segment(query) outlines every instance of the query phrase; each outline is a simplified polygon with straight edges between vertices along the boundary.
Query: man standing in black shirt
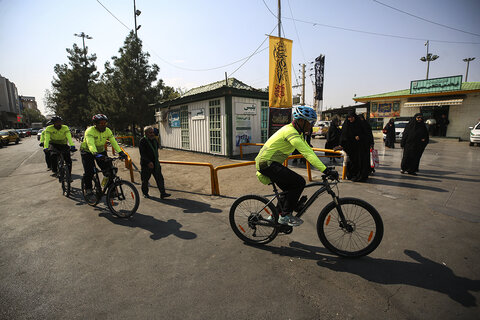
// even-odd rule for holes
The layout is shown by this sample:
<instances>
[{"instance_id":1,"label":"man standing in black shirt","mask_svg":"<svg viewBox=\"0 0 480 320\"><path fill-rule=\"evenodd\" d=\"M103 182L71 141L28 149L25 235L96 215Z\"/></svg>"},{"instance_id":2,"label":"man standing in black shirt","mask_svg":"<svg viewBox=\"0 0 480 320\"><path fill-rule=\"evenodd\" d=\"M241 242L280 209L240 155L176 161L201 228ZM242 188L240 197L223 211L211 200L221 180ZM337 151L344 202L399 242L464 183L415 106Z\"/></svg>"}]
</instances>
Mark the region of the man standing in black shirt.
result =
<instances>
[{"instance_id":1,"label":"man standing in black shirt","mask_svg":"<svg viewBox=\"0 0 480 320\"><path fill-rule=\"evenodd\" d=\"M142 191L144 198L149 198L148 189L149 191L149 178L153 175L161 194L162 200L172 195L165 192L164 179L162 174L158 156L158 142L155 136L154 130L152 126L148 126L144 128L144 132L145 136L140 139L139 146L141 169Z\"/></svg>"}]
</instances>

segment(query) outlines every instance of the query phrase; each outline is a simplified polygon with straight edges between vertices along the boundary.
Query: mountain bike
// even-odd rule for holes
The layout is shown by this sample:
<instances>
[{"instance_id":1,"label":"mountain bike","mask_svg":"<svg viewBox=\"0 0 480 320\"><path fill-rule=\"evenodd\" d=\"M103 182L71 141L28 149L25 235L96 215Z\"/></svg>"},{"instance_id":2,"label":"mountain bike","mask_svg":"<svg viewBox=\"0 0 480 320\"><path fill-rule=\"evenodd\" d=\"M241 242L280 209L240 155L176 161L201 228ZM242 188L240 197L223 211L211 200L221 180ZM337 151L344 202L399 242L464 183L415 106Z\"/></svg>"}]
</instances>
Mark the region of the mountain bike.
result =
<instances>
[{"instance_id":1,"label":"mountain bike","mask_svg":"<svg viewBox=\"0 0 480 320\"><path fill-rule=\"evenodd\" d=\"M304 196L305 203L298 206L296 216L300 218L320 195L326 192L332 197L333 201L327 204L321 211L318 217L316 227L318 236L321 242L328 250L337 255L345 257L359 257L367 255L377 248L383 238L383 223L380 215L375 208L364 200L349 197L341 198L332 190L332 186L337 186L338 194L338 180L329 181L328 176L322 175L322 182L316 182L308 184L304 188L319 187L307 201ZM279 212L283 212L282 198L287 192L278 192L276 185L272 183L274 193L273 198L269 199L259 195L245 195L239 198L232 204L229 215L230 225L236 235L246 243L255 245L269 243L280 233L290 234L293 230L292 226L284 225L278 223Z\"/></svg>"},{"instance_id":2,"label":"mountain bike","mask_svg":"<svg viewBox=\"0 0 480 320\"><path fill-rule=\"evenodd\" d=\"M96 206L105 194L107 205L112 214L121 218L131 218L138 209L140 201L139 194L135 186L131 183L122 179L117 176L118 168L114 165L114 161L123 159L120 157L105 157L103 161L107 162L107 169L103 170L98 169L95 164L92 185L93 194L88 195L85 186L85 182L83 176L81 183L82 193L85 200L90 206ZM102 172L104 177L101 183L99 179L99 172Z\"/></svg>"},{"instance_id":3,"label":"mountain bike","mask_svg":"<svg viewBox=\"0 0 480 320\"><path fill-rule=\"evenodd\" d=\"M65 150L65 151L54 148L50 149L50 155L57 155L57 174L56 176L61 184L62 188L62 192L64 196L69 197L71 192L71 184L72 180L71 175L71 168L66 164L64 156L64 152L74 152L77 150Z\"/></svg>"}]
</instances>

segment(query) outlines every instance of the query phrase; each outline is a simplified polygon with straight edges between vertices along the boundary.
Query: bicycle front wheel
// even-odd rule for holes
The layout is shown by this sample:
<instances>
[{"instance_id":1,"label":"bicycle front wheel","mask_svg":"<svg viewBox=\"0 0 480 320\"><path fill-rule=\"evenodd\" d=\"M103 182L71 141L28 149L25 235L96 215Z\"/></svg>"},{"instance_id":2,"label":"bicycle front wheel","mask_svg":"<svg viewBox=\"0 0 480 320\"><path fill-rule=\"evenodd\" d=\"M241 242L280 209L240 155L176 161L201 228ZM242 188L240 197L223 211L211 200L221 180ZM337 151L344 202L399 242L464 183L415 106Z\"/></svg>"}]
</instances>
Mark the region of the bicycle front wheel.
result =
<instances>
[{"instance_id":1,"label":"bicycle front wheel","mask_svg":"<svg viewBox=\"0 0 480 320\"><path fill-rule=\"evenodd\" d=\"M129 218L135 213L139 206L140 201L139 194L135 186L131 183L127 181L121 180L109 187L106 197L107 204L111 212L115 215L122 218Z\"/></svg>"},{"instance_id":2,"label":"bicycle front wheel","mask_svg":"<svg viewBox=\"0 0 480 320\"><path fill-rule=\"evenodd\" d=\"M347 257L359 257L367 255L376 249L382 240L383 234L383 223L380 215L375 208L368 203L362 200L354 198L339 198L339 204L346 220L346 225L343 224L341 220L334 202L329 203L322 211L319 215L317 222L317 232L321 242L329 251L340 256Z\"/></svg>"},{"instance_id":3,"label":"bicycle front wheel","mask_svg":"<svg viewBox=\"0 0 480 320\"><path fill-rule=\"evenodd\" d=\"M268 202L267 198L255 195L246 195L239 198L232 204L229 215L230 225L235 234L243 241L250 244L265 244L273 240L277 235L279 231L276 222L278 219L278 214L273 204Z\"/></svg>"},{"instance_id":4,"label":"bicycle front wheel","mask_svg":"<svg viewBox=\"0 0 480 320\"><path fill-rule=\"evenodd\" d=\"M99 203L102 196L102 192L100 183L98 180L97 176L94 176L92 180L92 192L91 194L87 194L85 186L84 178L82 176L81 183L82 194L86 203L91 206L94 206Z\"/></svg>"},{"instance_id":5,"label":"bicycle front wheel","mask_svg":"<svg viewBox=\"0 0 480 320\"><path fill-rule=\"evenodd\" d=\"M63 194L65 197L69 197L69 196L71 192L71 175L68 166L64 165L61 169L62 173L61 174L61 182Z\"/></svg>"}]
</instances>

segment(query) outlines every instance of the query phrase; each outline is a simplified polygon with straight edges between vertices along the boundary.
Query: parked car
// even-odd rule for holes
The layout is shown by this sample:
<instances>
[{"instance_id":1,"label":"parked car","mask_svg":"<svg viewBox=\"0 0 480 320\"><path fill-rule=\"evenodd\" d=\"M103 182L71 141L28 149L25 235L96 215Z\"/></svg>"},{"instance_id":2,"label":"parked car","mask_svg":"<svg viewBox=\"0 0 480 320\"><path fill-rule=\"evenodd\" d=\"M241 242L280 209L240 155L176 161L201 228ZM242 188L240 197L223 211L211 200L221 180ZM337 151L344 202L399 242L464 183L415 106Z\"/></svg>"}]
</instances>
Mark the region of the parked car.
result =
<instances>
[{"instance_id":1,"label":"parked car","mask_svg":"<svg viewBox=\"0 0 480 320\"><path fill-rule=\"evenodd\" d=\"M36 135L41 128L33 128L31 131L32 136L33 135Z\"/></svg>"},{"instance_id":2,"label":"parked car","mask_svg":"<svg viewBox=\"0 0 480 320\"><path fill-rule=\"evenodd\" d=\"M22 129L17 129L15 130L17 134L18 134L20 138L24 138L26 137L25 132L22 131Z\"/></svg>"},{"instance_id":3,"label":"parked car","mask_svg":"<svg viewBox=\"0 0 480 320\"><path fill-rule=\"evenodd\" d=\"M4 130L0 131L0 139L2 139L4 143L4 145L8 145L11 142L18 144L20 140L20 138L16 131L12 129L7 129L9 130Z\"/></svg>"},{"instance_id":4,"label":"parked car","mask_svg":"<svg viewBox=\"0 0 480 320\"><path fill-rule=\"evenodd\" d=\"M19 129L19 131L21 131L23 133L24 137L29 137L30 135L30 131L29 133L28 129Z\"/></svg>"},{"instance_id":5,"label":"parked car","mask_svg":"<svg viewBox=\"0 0 480 320\"><path fill-rule=\"evenodd\" d=\"M396 142L400 142L403 136L403 133L407 124L410 122L406 120L395 120L394 122L395 126L395 130ZM384 132L383 136L383 140L384 142L386 138L386 134Z\"/></svg>"},{"instance_id":6,"label":"parked car","mask_svg":"<svg viewBox=\"0 0 480 320\"><path fill-rule=\"evenodd\" d=\"M476 144L477 142L477 146L480 146L480 122L473 127L469 127L470 131L470 144L468 145L473 146L475 142Z\"/></svg>"},{"instance_id":7,"label":"parked car","mask_svg":"<svg viewBox=\"0 0 480 320\"><path fill-rule=\"evenodd\" d=\"M332 121L317 121L314 125L312 131L312 138L319 137L326 137L326 135L330 126L331 122Z\"/></svg>"},{"instance_id":8,"label":"parked car","mask_svg":"<svg viewBox=\"0 0 480 320\"><path fill-rule=\"evenodd\" d=\"M41 137L41 134L44 129L39 129L37 135L36 133L37 137L38 142L39 141Z\"/></svg>"}]
</instances>

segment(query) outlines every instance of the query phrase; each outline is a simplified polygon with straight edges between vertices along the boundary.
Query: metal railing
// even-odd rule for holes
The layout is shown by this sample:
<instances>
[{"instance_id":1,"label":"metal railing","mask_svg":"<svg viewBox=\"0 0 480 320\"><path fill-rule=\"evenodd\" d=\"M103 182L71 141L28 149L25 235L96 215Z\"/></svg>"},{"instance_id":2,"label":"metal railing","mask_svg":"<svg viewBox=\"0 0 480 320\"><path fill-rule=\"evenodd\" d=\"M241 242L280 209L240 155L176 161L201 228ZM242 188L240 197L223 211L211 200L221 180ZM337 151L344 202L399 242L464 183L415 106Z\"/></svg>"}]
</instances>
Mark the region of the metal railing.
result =
<instances>
[{"instance_id":1,"label":"metal railing","mask_svg":"<svg viewBox=\"0 0 480 320\"><path fill-rule=\"evenodd\" d=\"M195 162L175 161L173 161L159 160L160 163L167 164L189 165L194 166L205 166L210 168L211 184L211 189L212 195L218 195L217 190L217 186L218 180L216 177L214 168L212 164L211 163Z\"/></svg>"}]
</instances>

